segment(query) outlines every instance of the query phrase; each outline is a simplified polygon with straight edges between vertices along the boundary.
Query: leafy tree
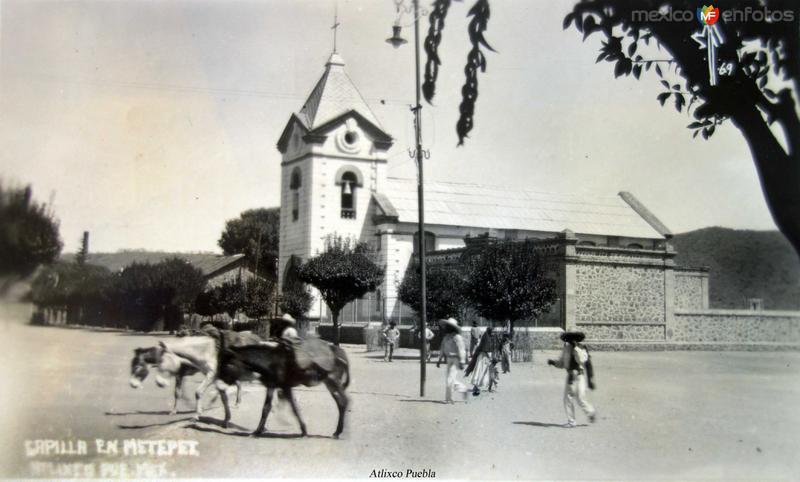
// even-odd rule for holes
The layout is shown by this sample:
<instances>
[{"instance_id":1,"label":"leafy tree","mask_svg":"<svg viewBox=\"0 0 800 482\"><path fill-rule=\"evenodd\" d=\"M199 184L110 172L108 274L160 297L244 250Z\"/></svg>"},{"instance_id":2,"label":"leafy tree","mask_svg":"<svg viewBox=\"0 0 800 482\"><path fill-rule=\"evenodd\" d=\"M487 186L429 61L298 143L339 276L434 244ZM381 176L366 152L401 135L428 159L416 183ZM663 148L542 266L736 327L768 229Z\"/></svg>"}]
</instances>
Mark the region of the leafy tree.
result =
<instances>
[{"instance_id":1,"label":"leafy tree","mask_svg":"<svg viewBox=\"0 0 800 482\"><path fill-rule=\"evenodd\" d=\"M340 236L330 236L326 242L326 250L322 253L311 258L305 263L298 267L297 275L300 281L310 284L316 288L331 311L334 325L334 343L338 346L340 338L339 315L346 304L374 290L382 283L384 270L373 262L368 246L364 243L353 244L349 239L345 239Z\"/></svg>"},{"instance_id":2,"label":"leafy tree","mask_svg":"<svg viewBox=\"0 0 800 482\"><path fill-rule=\"evenodd\" d=\"M262 318L273 312L275 297L275 285L274 281L262 278L252 278L245 283L243 310L246 315L251 318Z\"/></svg>"},{"instance_id":3,"label":"leafy tree","mask_svg":"<svg viewBox=\"0 0 800 482\"><path fill-rule=\"evenodd\" d=\"M201 271L182 259L172 258L156 264L142 263L133 263L122 270L115 279L114 295L119 301L124 313L131 315L143 323L143 328L150 330L159 319L165 319L168 329L175 329L180 320L174 319L179 313L189 311L205 285L205 279Z\"/></svg>"},{"instance_id":4,"label":"leafy tree","mask_svg":"<svg viewBox=\"0 0 800 482\"><path fill-rule=\"evenodd\" d=\"M302 320L310 309L314 298L303 283L291 283L285 287L280 297L279 306L282 312L287 313L297 320Z\"/></svg>"},{"instance_id":5,"label":"leafy tree","mask_svg":"<svg viewBox=\"0 0 800 482\"><path fill-rule=\"evenodd\" d=\"M94 323L100 323L104 321L96 318L108 313L110 306L109 297L114 275L107 269L100 266L58 262L43 269L36 277L31 286L30 300L39 307L60 308L66 308L69 322Z\"/></svg>"},{"instance_id":6,"label":"leafy tree","mask_svg":"<svg viewBox=\"0 0 800 482\"><path fill-rule=\"evenodd\" d=\"M729 12L750 10L781 12L781 21L760 22L734 16L723 17L714 26L724 35L724 42L718 49L717 80L713 86L707 56L708 48L703 49L691 36L702 30L698 21L670 22L659 21L658 15L642 15L636 11L688 11L693 14L699 4L683 0L661 1L595 1L581 0L564 19L564 29L572 25L586 37L598 33L605 37L597 59L615 63L615 76L632 75L637 79L651 67L665 89L657 98L662 107L671 98L678 113L684 109L696 119L686 127L707 140L722 123L730 122L741 132L750 148L767 204L776 224L800 255L800 158L800 120L796 109L800 83L800 15L796 3L783 0L738 0L725 3L724 10ZM774 124L780 127L785 139L785 148L780 135L770 127ZM653 49L647 49L651 41L657 46L657 58L652 56ZM788 21L787 10L793 17Z\"/></svg>"},{"instance_id":7,"label":"leafy tree","mask_svg":"<svg viewBox=\"0 0 800 482\"><path fill-rule=\"evenodd\" d=\"M445 318L454 317L463 319L463 314L468 304L465 294L465 283L463 275L457 271L449 269L436 269L426 265L426 319L430 321ZM419 315L421 303L419 287L420 276L418 268L408 270L399 288L399 299L414 310Z\"/></svg>"},{"instance_id":8,"label":"leafy tree","mask_svg":"<svg viewBox=\"0 0 800 482\"><path fill-rule=\"evenodd\" d=\"M226 281L226 282L208 289L199 294L195 301L195 311L204 316L210 316L222 313L227 313L232 319L237 312L243 310L245 305L245 290L243 284L236 281Z\"/></svg>"},{"instance_id":9,"label":"leafy tree","mask_svg":"<svg viewBox=\"0 0 800 482\"><path fill-rule=\"evenodd\" d=\"M59 236L59 224L47 207L32 200L32 191L30 185L23 188L6 188L0 182L0 294L4 293L15 280L31 275L39 265L55 262L63 246Z\"/></svg>"},{"instance_id":10,"label":"leafy tree","mask_svg":"<svg viewBox=\"0 0 800 482\"><path fill-rule=\"evenodd\" d=\"M549 311L550 306L556 297L555 282L551 279L545 278L541 258L537 255L529 241L521 242L504 241L485 245L479 250L465 252L467 272L465 286L465 296L481 316L493 321L509 322L512 332L516 321L535 318Z\"/></svg>"},{"instance_id":11,"label":"leafy tree","mask_svg":"<svg viewBox=\"0 0 800 482\"><path fill-rule=\"evenodd\" d=\"M247 261L248 268L260 276L276 281L276 264L279 247L279 236L280 208L258 208L242 212L239 218L228 220L218 243L225 255L244 254Z\"/></svg>"}]
</instances>

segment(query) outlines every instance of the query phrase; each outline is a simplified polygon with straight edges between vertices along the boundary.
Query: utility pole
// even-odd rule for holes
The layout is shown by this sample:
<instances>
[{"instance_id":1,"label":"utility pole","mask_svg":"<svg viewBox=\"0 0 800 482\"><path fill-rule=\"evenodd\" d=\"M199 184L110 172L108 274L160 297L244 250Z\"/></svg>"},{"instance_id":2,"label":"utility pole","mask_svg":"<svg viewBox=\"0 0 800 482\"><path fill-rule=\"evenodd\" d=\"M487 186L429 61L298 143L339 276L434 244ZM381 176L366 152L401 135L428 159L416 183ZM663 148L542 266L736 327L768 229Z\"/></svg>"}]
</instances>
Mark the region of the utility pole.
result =
<instances>
[{"instance_id":1,"label":"utility pole","mask_svg":"<svg viewBox=\"0 0 800 482\"><path fill-rule=\"evenodd\" d=\"M419 330L420 338L420 396L425 397L426 368L427 350L425 335L427 327L426 294L426 265L424 215L423 170L423 154L421 136L421 113L420 62L419 16L418 7L418 0L414 0L415 61L416 93L416 104L414 108L415 120L416 154L418 173L418 245L420 276L420 326Z\"/></svg>"}]
</instances>

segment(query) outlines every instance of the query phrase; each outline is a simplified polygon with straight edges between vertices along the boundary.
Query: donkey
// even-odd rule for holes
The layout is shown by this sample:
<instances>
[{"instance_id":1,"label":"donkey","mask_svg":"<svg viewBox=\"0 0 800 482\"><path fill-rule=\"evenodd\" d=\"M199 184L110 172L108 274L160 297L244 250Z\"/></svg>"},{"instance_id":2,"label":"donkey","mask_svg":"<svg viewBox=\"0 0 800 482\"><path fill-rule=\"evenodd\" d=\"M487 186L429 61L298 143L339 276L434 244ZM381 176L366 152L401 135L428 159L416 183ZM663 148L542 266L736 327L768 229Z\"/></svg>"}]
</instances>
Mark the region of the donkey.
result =
<instances>
[{"instance_id":1,"label":"donkey","mask_svg":"<svg viewBox=\"0 0 800 482\"><path fill-rule=\"evenodd\" d=\"M272 407L273 396L276 389L280 389L288 401L299 424L303 436L307 435L306 425L302 419L291 389L297 385L312 386L324 383L337 404L339 416L336 430L332 436L337 439L343 431L345 414L348 404L348 398L345 391L350 382L349 363L345 352L340 348L315 338L309 338L297 343L282 342L238 347L229 346L220 338L219 378L228 385L240 380L251 380L256 378L266 387L267 391L260 421L253 435L258 435L264 431L267 418Z\"/></svg>"},{"instance_id":2,"label":"donkey","mask_svg":"<svg viewBox=\"0 0 800 482\"><path fill-rule=\"evenodd\" d=\"M175 387L173 405L170 414L176 414L177 404L184 377L200 372L204 375L204 379L195 392L196 404L196 419L199 419L203 412L201 397L217 377L218 347L216 339L206 336L183 337L167 344L161 340L156 347L136 348L131 363L131 371L130 386L138 389L149 372L149 367L157 368L156 383L161 387L165 387L168 383L162 375L170 375L175 377ZM228 338L230 343L238 345L262 342L261 338L253 334L223 333L217 336ZM225 425L230 419L230 411L227 394L224 387L217 385L225 413ZM237 382L236 407L241 403L241 384Z\"/></svg>"}]
</instances>

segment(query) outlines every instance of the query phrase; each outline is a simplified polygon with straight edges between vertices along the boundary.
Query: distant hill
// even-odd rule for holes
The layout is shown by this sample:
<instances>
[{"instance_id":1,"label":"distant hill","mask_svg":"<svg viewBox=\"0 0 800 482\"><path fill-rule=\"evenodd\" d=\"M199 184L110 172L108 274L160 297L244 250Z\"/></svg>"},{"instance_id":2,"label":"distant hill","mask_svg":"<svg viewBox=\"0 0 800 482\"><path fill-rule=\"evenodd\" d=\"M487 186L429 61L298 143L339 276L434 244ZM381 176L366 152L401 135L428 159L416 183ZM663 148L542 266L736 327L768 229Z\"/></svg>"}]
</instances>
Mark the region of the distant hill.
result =
<instances>
[{"instance_id":1,"label":"distant hill","mask_svg":"<svg viewBox=\"0 0 800 482\"><path fill-rule=\"evenodd\" d=\"M712 227L675 235L671 241L677 252L676 263L681 266L697 267L705 266L710 268L709 292L711 308L746 308L746 298L763 298L765 309L775 310L784 309L800 309L800 260L787 240L778 231L753 231Z\"/></svg>"}]
</instances>

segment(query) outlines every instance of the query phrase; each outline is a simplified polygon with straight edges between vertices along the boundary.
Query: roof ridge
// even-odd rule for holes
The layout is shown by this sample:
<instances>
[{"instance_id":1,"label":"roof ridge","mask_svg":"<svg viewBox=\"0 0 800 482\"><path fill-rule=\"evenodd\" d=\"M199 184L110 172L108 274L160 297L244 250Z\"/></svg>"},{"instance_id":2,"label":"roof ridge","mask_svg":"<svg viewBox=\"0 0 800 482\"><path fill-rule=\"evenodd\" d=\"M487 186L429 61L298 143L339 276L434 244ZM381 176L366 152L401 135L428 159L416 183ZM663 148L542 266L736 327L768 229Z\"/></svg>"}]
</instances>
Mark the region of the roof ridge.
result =
<instances>
[{"instance_id":1,"label":"roof ridge","mask_svg":"<svg viewBox=\"0 0 800 482\"><path fill-rule=\"evenodd\" d=\"M472 182L440 181L436 180L425 180L426 187L432 184L440 184L456 186L471 186L481 188L494 189L506 191L533 193L558 196L572 196L591 195L611 199L618 199L618 195L607 194L592 190L584 190L583 193L572 192L544 191L512 186L506 186L494 184L480 184ZM410 178L402 178L388 176L387 181L395 181L412 182L416 183L416 179ZM466 193L453 193L451 194L466 195Z\"/></svg>"}]
</instances>

